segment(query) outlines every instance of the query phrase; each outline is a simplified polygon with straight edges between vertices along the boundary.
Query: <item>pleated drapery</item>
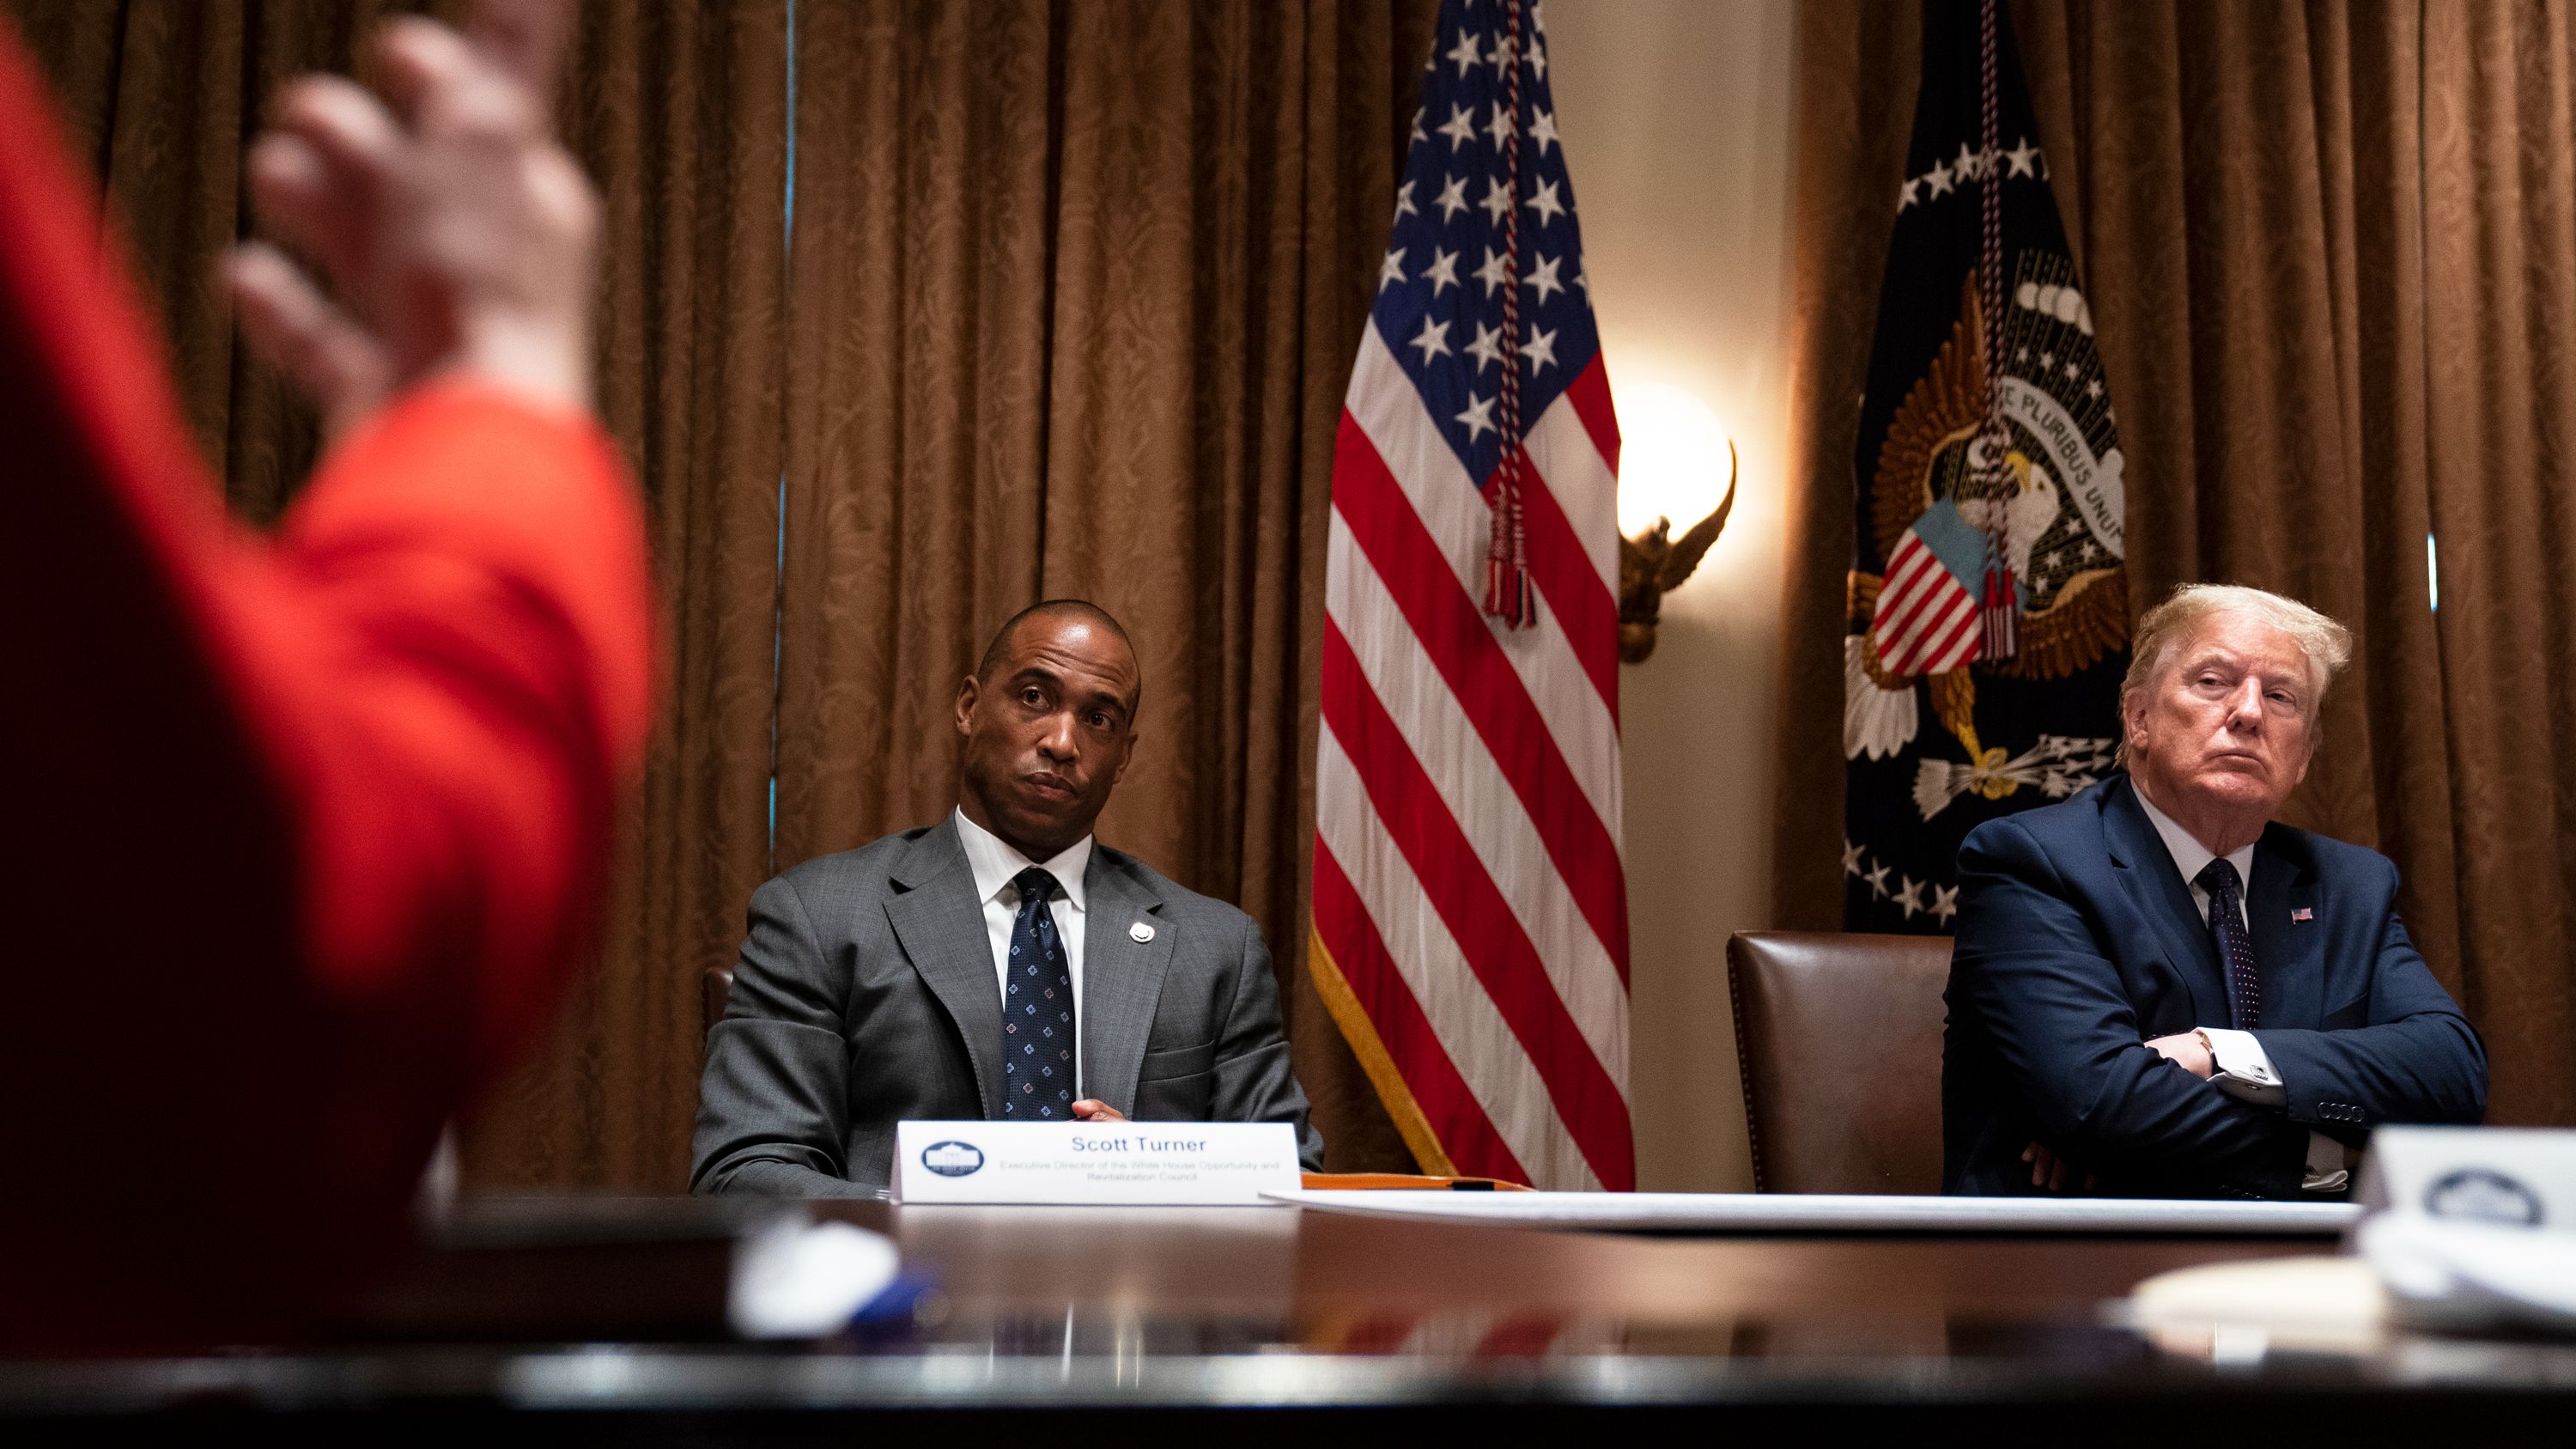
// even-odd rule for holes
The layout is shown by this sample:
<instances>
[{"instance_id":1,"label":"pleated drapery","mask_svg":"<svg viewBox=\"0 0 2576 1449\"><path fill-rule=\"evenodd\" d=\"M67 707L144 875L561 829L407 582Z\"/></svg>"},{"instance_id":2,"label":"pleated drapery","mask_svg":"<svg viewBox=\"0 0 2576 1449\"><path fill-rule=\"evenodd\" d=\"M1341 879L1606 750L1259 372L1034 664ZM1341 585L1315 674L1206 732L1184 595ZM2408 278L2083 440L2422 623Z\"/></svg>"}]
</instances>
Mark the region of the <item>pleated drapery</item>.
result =
<instances>
[{"instance_id":1,"label":"pleated drapery","mask_svg":"<svg viewBox=\"0 0 2576 1449\"><path fill-rule=\"evenodd\" d=\"M663 710L610 893L599 967L568 1009L548 1048L466 1136L466 1181L482 1185L676 1191L685 1186L704 1028L700 973L733 958L749 893L766 877L781 433L778 405L784 378L787 0L735 0L706 6L586 5L559 108L566 141L599 182L606 204L599 319L600 413L644 479L665 627Z\"/></svg>"},{"instance_id":2,"label":"pleated drapery","mask_svg":"<svg viewBox=\"0 0 2576 1449\"><path fill-rule=\"evenodd\" d=\"M2359 656L2326 704L2323 744L2291 821L2388 852L2405 874L2401 905L2414 939L2485 1035L2493 1057L2492 1121L2576 1124L2576 751L2576 591L2563 562L2576 553L2576 48L2562 7L2469 0L2281 4L2026 0L2011 9L2060 205L2078 249L2127 455L2128 565L2140 608L2186 579L2251 583L2302 597L2356 628ZM1796 723L1837 715L1855 411L1915 90L1920 16L1912 6L1835 3L1802 12L1792 493L1776 906L1781 924L1830 927L1838 913L1841 760L1832 735Z\"/></svg>"},{"instance_id":3,"label":"pleated drapery","mask_svg":"<svg viewBox=\"0 0 2576 1449\"><path fill-rule=\"evenodd\" d=\"M467 1180L488 1185L677 1188L684 1184L702 1027L698 973L731 954L749 891L766 875L783 333L786 64L786 0L737 0L720 6L586 6L569 56L557 114L566 141L605 194L598 349L599 410L643 483L662 614L663 710L620 846L597 970L571 1003L547 1048L464 1134ZM11 17L53 81L73 146L98 166L115 226L167 328L180 394L235 507L258 521L282 511L320 447L314 416L288 383L236 342L216 266L223 249L251 228L242 159L276 86L305 70L366 71L361 42L403 5L322 0L139 0L97 5L11 0Z\"/></svg>"},{"instance_id":4,"label":"pleated drapery","mask_svg":"<svg viewBox=\"0 0 2576 1449\"><path fill-rule=\"evenodd\" d=\"M318 420L281 375L257 363L237 339L215 261L242 233L249 206L243 160L263 107L280 83L313 69L349 70L358 40L403 7L390 0L276 0L257 6L137 0L126 3L73 3L69 0L5 0L6 14L54 87L67 138L78 157L93 164L146 303L170 336L178 398L236 510L257 521L274 519L319 452Z\"/></svg>"},{"instance_id":5,"label":"pleated drapery","mask_svg":"<svg viewBox=\"0 0 2576 1449\"><path fill-rule=\"evenodd\" d=\"M1325 511L1340 396L1363 325L1436 6L1429 0L1319 0L1311 5L807 0L796 7L795 218L790 245L787 0L642 6L585 6L558 117L607 199L600 325L600 407L647 490L667 661L664 714L621 851L600 965L546 1050L465 1134L469 1183L678 1191L684 1182L701 1047L700 976L732 960L751 888L775 869L937 817L954 797L953 693L992 628L1041 595L1089 595L1127 622L1145 667L1143 744L1101 837L1254 914L1277 950L1295 1058L1337 1167L1408 1167L1410 1160L1301 970ZM97 165L151 296L163 308L189 413L239 508L262 520L284 507L319 446L309 411L234 342L213 264L250 225L240 163L269 92L300 70L340 69L393 3L5 0L61 92L75 146Z\"/></svg>"}]
</instances>

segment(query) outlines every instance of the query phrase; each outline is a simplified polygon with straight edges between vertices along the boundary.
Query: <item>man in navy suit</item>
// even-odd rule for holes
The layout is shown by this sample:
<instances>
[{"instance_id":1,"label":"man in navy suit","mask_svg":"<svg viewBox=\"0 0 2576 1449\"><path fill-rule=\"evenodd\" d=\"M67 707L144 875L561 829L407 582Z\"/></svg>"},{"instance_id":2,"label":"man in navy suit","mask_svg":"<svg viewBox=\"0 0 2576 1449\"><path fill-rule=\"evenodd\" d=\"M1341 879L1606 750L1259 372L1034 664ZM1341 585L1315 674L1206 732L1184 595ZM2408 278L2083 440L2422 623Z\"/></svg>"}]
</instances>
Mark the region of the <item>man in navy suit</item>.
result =
<instances>
[{"instance_id":1,"label":"man in navy suit","mask_svg":"<svg viewBox=\"0 0 2576 1449\"><path fill-rule=\"evenodd\" d=\"M2125 773L2061 803L1988 822L1965 839L1944 1058L1945 1192L1968 1194L2096 1193L2132 1197L2215 1196L2316 1200L2344 1194L2367 1130L2383 1122L2476 1124L2483 1114L2488 1072L2481 1041L2415 950L2395 912L2396 868L2378 853L2275 823L2275 811L2304 776L2317 744L2317 706L2351 646L2343 627L2297 602L2249 588L2189 585L2142 618L2122 698Z\"/></svg>"}]
</instances>

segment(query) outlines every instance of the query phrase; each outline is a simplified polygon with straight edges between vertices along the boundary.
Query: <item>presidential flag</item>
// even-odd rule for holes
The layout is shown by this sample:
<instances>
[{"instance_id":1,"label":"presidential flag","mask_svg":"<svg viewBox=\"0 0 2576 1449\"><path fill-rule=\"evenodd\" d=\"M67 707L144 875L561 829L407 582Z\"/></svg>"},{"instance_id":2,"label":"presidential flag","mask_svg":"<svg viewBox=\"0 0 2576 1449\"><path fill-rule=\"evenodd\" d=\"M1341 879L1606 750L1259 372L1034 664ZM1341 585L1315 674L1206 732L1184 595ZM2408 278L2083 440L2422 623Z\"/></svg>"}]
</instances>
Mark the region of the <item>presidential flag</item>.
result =
<instances>
[{"instance_id":1,"label":"presidential flag","mask_svg":"<svg viewBox=\"0 0 2576 1449\"><path fill-rule=\"evenodd\" d=\"M2123 566L2123 462L2089 309L2059 221L2003 5L1997 0L1926 0L1921 87L1875 330L1855 466L1856 541L1846 642L1846 927L1863 930L1945 932L1956 909L1955 857L1966 832L1987 819L2068 796L2111 769L2130 615Z\"/></svg>"},{"instance_id":2,"label":"presidential flag","mask_svg":"<svg viewBox=\"0 0 2576 1449\"><path fill-rule=\"evenodd\" d=\"M1422 1167L1567 1189L1634 1186L1627 1088L1628 1004L1617 697L1615 424L1598 348L1537 8L1514 0L1445 0L1367 328L1339 424L1330 520L1310 964L1317 985Z\"/></svg>"}]
</instances>

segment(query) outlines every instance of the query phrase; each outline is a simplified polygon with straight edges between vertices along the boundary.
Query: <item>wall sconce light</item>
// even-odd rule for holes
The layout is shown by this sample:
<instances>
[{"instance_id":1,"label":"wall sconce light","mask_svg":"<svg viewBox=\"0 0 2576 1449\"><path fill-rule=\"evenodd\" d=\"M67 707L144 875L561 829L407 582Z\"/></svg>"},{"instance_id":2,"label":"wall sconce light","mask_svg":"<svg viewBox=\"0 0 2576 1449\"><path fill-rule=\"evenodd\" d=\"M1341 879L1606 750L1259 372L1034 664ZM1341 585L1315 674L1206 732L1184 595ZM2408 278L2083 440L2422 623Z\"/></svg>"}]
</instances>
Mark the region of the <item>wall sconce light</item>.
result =
<instances>
[{"instance_id":1,"label":"wall sconce light","mask_svg":"<svg viewBox=\"0 0 2576 1449\"><path fill-rule=\"evenodd\" d=\"M1640 663L1651 655L1655 646L1661 596L1688 579L1724 529L1735 498L1739 462L1732 439L1727 442L1731 468L1724 496L1715 509L1676 540L1671 535L1671 519L1659 515L1653 527L1634 537L1620 535L1619 654L1623 663Z\"/></svg>"}]
</instances>

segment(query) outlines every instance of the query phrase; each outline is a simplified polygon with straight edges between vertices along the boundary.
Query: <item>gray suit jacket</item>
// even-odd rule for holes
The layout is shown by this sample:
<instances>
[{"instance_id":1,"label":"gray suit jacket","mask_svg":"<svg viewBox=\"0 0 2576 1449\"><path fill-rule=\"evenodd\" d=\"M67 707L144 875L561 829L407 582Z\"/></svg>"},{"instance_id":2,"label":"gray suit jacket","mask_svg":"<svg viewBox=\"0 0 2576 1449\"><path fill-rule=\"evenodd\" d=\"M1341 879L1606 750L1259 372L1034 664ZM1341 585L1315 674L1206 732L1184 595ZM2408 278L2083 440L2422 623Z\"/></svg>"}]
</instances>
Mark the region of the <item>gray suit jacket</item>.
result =
<instances>
[{"instance_id":1,"label":"gray suit jacket","mask_svg":"<svg viewBox=\"0 0 2576 1449\"><path fill-rule=\"evenodd\" d=\"M952 819L799 865L757 890L724 1018L710 1030L693 1153L692 1191L825 1197L870 1195L890 1182L896 1123L908 1119L983 1119L1000 1115L1000 1000L995 962L970 867ZM1085 1091L1138 1120L1286 1121L1296 1128L1306 1168L1319 1165L1322 1146L1290 1067L1268 953L1255 923L1239 909L1183 889L1133 858L1094 843L1086 873L1085 961L1080 1011ZM1150 942L1133 940L1134 922L1154 928Z\"/></svg>"}]
</instances>

